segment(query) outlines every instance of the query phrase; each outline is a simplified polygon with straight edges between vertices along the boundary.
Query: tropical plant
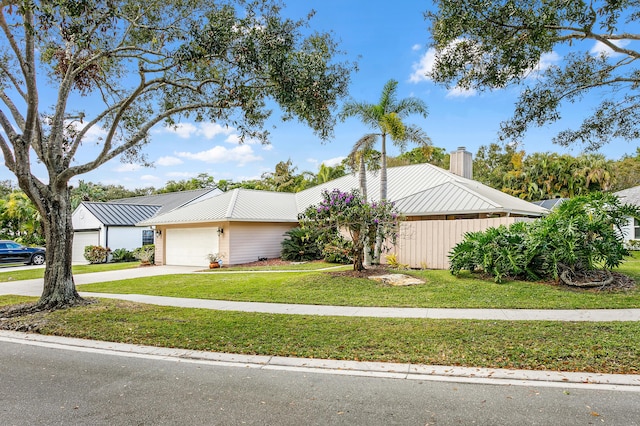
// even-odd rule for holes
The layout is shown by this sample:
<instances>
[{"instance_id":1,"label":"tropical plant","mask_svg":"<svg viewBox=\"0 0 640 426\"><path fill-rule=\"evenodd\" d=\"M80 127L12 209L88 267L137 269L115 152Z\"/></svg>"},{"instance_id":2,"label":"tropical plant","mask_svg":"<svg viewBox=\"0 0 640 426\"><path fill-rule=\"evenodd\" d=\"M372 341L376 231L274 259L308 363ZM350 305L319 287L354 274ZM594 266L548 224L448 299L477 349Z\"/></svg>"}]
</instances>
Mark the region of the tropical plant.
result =
<instances>
[{"instance_id":1,"label":"tropical plant","mask_svg":"<svg viewBox=\"0 0 640 426\"><path fill-rule=\"evenodd\" d=\"M350 101L344 104L339 116L343 120L352 117L357 117L366 125L376 131L366 135L356 142L352 151L369 151L379 137L381 141L380 188L380 200L387 200L387 156L386 143L387 135L403 152L408 142L425 145L431 142L422 129L417 126L406 124L403 120L410 115L417 114L426 118L428 112L426 104L422 100L413 97L397 100L397 88L398 82L390 79L385 85L378 103L374 104L362 102Z\"/></svg>"},{"instance_id":2,"label":"tropical plant","mask_svg":"<svg viewBox=\"0 0 640 426\"><path fill-rule=\"evenodd\" d=\"M367 246L367 241L375 241L378 236L382 240L395 243L400 219L399 214L392 203L381 201L377 203L366 203L357 190L345 193L336 189L322 192L323 199L319 204L308 207L299 219L302 228L316 231L330 241L339 232L346 232L352 244L349 256L353 261L354 270L359 271L364 270L364 251Z\"/></svg>"},{"instance_id":3,"label":"tropical plant","mask_svg":"<svg viewBox=\"0 0 640 426\"><path fill-rule=\"evenodd\" d=\"M139 260L142 265L148 265L154 263L155 249L155 245L149 244L135 249L133 252L135 258Z\"/></svg>"},{"instance_id":4,"label":"tropical plant","mask_svg":"<svg viewBox=\"0 0 640 426\"><path fill-rule=\"evenodd\" d=\"M353 252L353 243L338 233L335 233L332 238L323 245L322 254L325 261L330 263L345 264L353 263L353 258L351 255Z\"/></svg>"},{"instance_id":5,"label":"tropical plant","mask_svg":"<svg viewBox=\"0 0 640 426\"><path fill-rule=\"evenodd\" d=\"M289 261L307 261L321 259L322 257L322 252L318 242L318 234L310 228L304 229L300 227L296 227L285 232L285 238L282 242L281 259Z\"/></svg>"},{"instance_id":6,"label":"tropical plant","mask_svg":"<svg viewBox=\"0 0 640 426\"><path fill-rule=\"evenodd\" d=\"M130 251L124 248L120 248L113 250L111 254L111 260L114 262L128 262L132 261L136 259L133 253L133 252Z\"/></svg>"},{"instance_id":7,"label":"tropical plant","mask_svg":"<svg viewBox=\"0 0 640 426\"><path fill-rule=\"evenodd\" d=\"M532 280L543 278L560 280L569 283L572 277L582 277L595 270L609 271L618 266L629 253L624 246L622 228L627 222L629 216L640 217L640 208L627 204L622 204L613 194L594 193L567 200L547 216L530 223L519 222L507 227L491 228L483 232L468 233L460 244L455 246L450 253L450 271L457 275L463 270L481 270L493 276L498 283L505 278L518 278Z\"/></svg>"},{"instance_id":8,"label":"tropical plant","mask_svg":"<svg viewBox=\"0 0 640 426\"><path fill-rule=\"evenodd\" d=\"M92 264L103 263L107 262L110 251L110 249L105 247L93 245L89 245L84 247L84 256L87 261Z\"/></svg>"}]
</instances>

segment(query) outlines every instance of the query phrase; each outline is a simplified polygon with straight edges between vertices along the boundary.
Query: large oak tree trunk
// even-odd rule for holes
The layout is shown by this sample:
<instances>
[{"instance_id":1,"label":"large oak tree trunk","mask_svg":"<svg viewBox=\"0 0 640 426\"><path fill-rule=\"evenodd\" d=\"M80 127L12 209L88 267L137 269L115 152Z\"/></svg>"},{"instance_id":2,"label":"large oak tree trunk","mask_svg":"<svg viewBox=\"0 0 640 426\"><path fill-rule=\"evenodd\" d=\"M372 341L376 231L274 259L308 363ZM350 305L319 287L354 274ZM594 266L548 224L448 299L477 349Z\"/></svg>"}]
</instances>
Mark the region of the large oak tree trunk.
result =
<instances>
[{"instance_id":1,"label":"large oak tree trunk","mask_svg":"<svg viewBox=\"0 0 640 426\"><path fill-rule=\"evenodd\" d=\"M42 309L56 309L81 304L85 301L77 293L72 273L72 261L71 257L73 236L72 214L69 190L65 188L49 200L42 200L47 214L43 215L46 243L46 261L43 292L37 306Z\"/></svg>"}]
</instances>

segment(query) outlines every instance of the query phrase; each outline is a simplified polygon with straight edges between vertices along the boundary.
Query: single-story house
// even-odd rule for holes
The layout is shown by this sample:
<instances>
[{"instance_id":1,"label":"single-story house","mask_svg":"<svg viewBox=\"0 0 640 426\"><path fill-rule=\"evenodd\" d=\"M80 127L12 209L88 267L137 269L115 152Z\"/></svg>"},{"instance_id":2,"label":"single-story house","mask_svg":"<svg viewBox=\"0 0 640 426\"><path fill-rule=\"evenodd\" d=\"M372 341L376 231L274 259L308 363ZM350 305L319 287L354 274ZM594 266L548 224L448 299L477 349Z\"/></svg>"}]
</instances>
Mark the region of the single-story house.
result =
<instances>
[{"instance_id":1,"label":"single-story house","mask_svg":"<svg viewBox=\"0 0 640 426\"><path fill-rule=\"evenodd\" d=\"M618 196L621 202L625 204L631 204L640 207L640 186L637 186L614 193L614 195ZM640 240L640 220L629 216L627 225L623 227L623 233L624 241L627 242L631 240Z\"/></svg>"},{"instance_id":2,"label":"single-story house","mask_svg":"<svg viewBox=\"0 0 640 426\"><path fill-rule=\"evenodd\" d=\"M113 249L123 248L130 250L149 244L154 244L154 231L149 227L139 227L135 225L139 222L148 219L158 214L162 214L197 201L221 194L219 189L203 189L121 199L107 202L82 202L75 210L72 217L74 232L72 258L73 262L85 263L84 248L89 245L97 245Z\"/></svg>"},{"instance_id":3,"label":"single-story house","mask_svg":"<svg viewBox=\"0 0 640 426\"><path fill-rule=\"evenodd\" d=\"M208 264L206 257L208 253L220 253L225 264L239 264L265 258L279 257L285 231L298 226L298 215L308 207L322 201L322 191L336 189L347 191L358 188L358 175L348 175L297 193L285 193L249 190L240 188L141 221L138 225L155 228L156 234L156 264L202 266ZM397 209L407 217L401 237L405 242L398 246L400 261L417 267L426 264L430 267L446 267L448 251L466 232L537 217L546 214L548 210L504 193L477 182L429 164L417 164L388 169L388 199L396 202ZM452 153L452 169L471 177L471 154L461 148ZM456 236L432 235L411 226L417 226L426 221L446 226L456 223L457 227L447 232ZM380 178L377 173L367 172L367 190L370 201L376 201L379 193ZM435 253L437 261L425 260L423 250L434 241L441 246L426 251Z\"/></svg>"}]
</instances>

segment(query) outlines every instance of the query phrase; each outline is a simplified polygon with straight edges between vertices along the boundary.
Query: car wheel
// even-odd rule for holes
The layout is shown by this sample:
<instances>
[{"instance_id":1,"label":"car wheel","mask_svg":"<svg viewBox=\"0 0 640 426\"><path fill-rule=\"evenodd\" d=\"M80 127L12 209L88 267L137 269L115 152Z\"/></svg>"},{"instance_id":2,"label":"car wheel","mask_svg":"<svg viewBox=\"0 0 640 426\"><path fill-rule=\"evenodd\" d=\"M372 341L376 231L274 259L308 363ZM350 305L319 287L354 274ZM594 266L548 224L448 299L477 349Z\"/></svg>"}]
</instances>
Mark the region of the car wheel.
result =
<instances>
[{"instance_id":1,"label":"car wheel","mask_svg":"<svg viewBox=\"0 0 640 426\"><path fill-rule=\"evenodd\" d=\"M41 265L45 263L45 255L41 253L37 253L32 256L31 261L30 263L34 265Z\"/></svg>"}]
</instances>

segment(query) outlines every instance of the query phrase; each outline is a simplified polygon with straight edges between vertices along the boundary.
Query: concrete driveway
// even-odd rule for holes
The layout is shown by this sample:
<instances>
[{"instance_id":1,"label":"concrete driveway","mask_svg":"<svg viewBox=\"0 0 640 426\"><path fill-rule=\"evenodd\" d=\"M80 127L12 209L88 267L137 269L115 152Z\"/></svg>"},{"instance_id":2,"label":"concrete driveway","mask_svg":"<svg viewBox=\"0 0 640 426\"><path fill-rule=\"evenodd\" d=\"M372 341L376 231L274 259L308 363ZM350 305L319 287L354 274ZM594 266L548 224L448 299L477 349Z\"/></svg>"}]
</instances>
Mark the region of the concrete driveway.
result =
<instances>
[{"instance_id":1,"label":"concrete driveway","mask_svg":"<svg viewBox=\"0 0 640 426\"><path fill-rule=\"evenodd\" d=\"M74 280L77 285L100 282L123 280L133 278L174 274L179 274L190 273L203 269L198 267L172 266L150 266L118 270L75 275ZM0 295L8 295L41 296L43 289L43 279L39 279L25 280L0 283ZM33 267L15 267L10 270L20 270L26 268L35 268ZM2 269L1 271L7 271L7 269Z\"/></svg>"}]
</instances>

